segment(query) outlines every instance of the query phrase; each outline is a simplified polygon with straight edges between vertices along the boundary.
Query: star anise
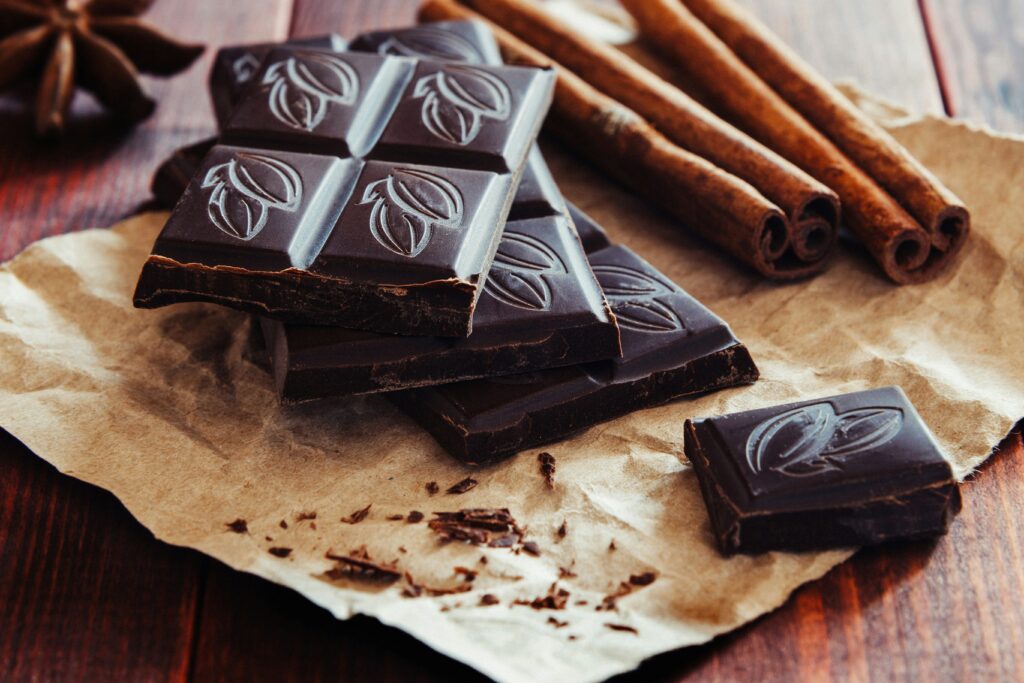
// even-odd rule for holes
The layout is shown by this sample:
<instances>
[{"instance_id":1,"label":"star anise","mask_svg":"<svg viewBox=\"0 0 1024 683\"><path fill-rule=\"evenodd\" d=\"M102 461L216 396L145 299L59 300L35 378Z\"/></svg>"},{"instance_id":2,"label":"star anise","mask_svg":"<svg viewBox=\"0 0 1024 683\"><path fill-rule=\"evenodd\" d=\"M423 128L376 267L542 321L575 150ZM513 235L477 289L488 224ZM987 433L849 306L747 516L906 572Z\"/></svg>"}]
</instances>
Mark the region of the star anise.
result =
<instances>
[{"instance_id":1,"label":"star anise","mask_svg":"<svg viewBox=\"0 0 1024 683\"><path fill-rule=\"evenodd\" d=\"M40 135L58 134L64 128L76 84L92 92L101 103L129 122L141 121L152 113L155 103L144 92L139 81L139 72L168 76L184 70L202 53L203 47L181 43L139 18L156 0L0 0L0 90L38 78L35 125Z\"/></svg>"}]
</instances>

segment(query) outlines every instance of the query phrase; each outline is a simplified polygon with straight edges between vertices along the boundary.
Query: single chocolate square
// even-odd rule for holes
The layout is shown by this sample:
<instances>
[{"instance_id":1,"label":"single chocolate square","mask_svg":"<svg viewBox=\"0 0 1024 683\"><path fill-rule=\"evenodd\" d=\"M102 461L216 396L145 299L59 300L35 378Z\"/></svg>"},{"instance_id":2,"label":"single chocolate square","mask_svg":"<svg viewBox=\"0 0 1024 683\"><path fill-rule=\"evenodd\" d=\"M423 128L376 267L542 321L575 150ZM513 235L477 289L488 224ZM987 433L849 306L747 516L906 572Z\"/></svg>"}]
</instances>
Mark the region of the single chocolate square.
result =
<instances>
[{"instance_id":1,"label":"single chocolate square","mask_svg":"<svg viewBox=\"0 0 1024 683\"><path fill-rule=\"evenodd\" d=\"M812 550L872 544L890 540L922 538L943 534L961 507L960 490L952 469L926 426L900 387L890 387L704 419L688 420L685 425L685 451L698 477L718 546L724 554Z\"/></svg>"},{"instance_id":2,"label":"single chocolate square","mask_svg":"<svg viewBox=\"0 0 1024 683\"><path fill-rule=\"evenodd\" d=\"M550 70L492 66L474 67L360 53L330 53L291 49L271 51L234 113L224 138L247 144L215 147L176 210L140 277L134 303L140 307L155 307L183 301L210 301L293 322L332 325L405 335L469 336L474 311L529 152L553 93L554 77ZM417 131L399 131L390 125L391 118L412 110L444 113L409 122ZM460 120L468 124L454 141L443 139L437 131ZM327 167L340 169L345 183L320 174ZM324 224L313 226L316 209ZM226 149L235 156L222 160Z\"/></svg>"},{"instance_id":3,"label":"single chocolate square","mask_svg":"<svg viewBox=\"0 0 1024 683\"><path fill-rule=\"evenodd\" d=\"M365 156L380 135L384 124L389 120L412 75L414 62L402 59L386 59L358 53L332 53L283 47L271 50L243 93L222 131L222 141L245 146L298 150L342 156Z\"/></svg>"},{"instance_id":4,"label":"single chocolate square","mask_svg":"<svg viewBox=\"0 0 1024 683\"><path fill-rule=\"evenodd\" d=\"M214 60L209 81L210 90L216 118L220 127L225 124L245 88L259 69L266 55L273 49L284 45L329 52L343 52L346 48L345 40L335 34L290 40L280 43L270 43L230 46L219 50Z\"/></svg>"},{"instance_id":5,"label":"single chocolate square","mask_svg":"<svg viewBox=\"0 0 1024 683\"><path fill-rule=\"evenodd\" d=\"M430 432L446 450L459 460L475 464L492 462L525 449L562 439L606 420L682 397L755 382L759 374L748 352L723 321L628 248L611 244L602 230L589 217L570 207L593 271L619 323L623 354L621 358L522 374L456 383L388 394L389 398Z\"/></svg>"},{"instance_id":6,"label":"single chocolate square","mask_svg":"<svg viewBox=\"0 0 1024 683\"><path fill-rule=\"evenodd\" d=\"M508 222L474 319L474 334L463 339L385 335L334 327L290 325L264 318L261 323L270 349L277 389L283 401L290 402L353 394L384 392L482 377L510 374L615 357L620 353L618 328L587 261L576 232L566 215Z\"/></svg>"}]
</instances>

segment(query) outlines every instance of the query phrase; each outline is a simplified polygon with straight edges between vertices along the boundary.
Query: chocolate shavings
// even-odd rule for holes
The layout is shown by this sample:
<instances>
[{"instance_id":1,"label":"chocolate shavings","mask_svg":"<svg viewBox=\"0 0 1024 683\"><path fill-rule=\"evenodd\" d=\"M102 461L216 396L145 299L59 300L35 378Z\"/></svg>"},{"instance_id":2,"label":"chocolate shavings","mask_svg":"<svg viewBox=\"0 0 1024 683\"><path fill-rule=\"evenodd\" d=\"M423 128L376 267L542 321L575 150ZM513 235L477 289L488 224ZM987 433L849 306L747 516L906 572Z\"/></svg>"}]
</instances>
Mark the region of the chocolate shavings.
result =
<instances>
[{"instance_id":1,"label":"chocolate shavings","mask_svg":"<svg viewBox=\"0 0 1024 683\"><path fill-rule=\"evenodd\" d=\"M522 605L529 606L536 610L548 609L555 610L561 610L565 609L570 595L569 591L558 586L557 582L551 584L546 595L532 600L518 599L513 601L513 605Z\"/></svg>"},{"instance_id":2,"label":"chocolate shavings","mask_svg":"<svg viewBox=\"0 0 1024 683\"><path fill-rule=\"evenodd\" d=\"M425 488L428 494L432 496L439 492L439 486L436 481L431 481L425 484Z\"/></svg>"},{"instance_id":3,"label":"chocolate shavings","mask_svg":"<svg viewBox=\"0 0 1024 683\"><path fill-rule=\"evenodd\" d=\"M549 452L543 452L538 455L538 460L540 464L540 471L548 488L553 489L555 484L556 462L554 457Z\"/></svg>"},{"instance_id":4,"label":"chocolate shavings","mask_svg":"<svg viewBox=\"0 0 1024 683\"><path fill-rule=\"evenodd\" d=\"M458 482L447 489L446 493L452 495L463 494L474 488L478 485L478 481L471 477L466 477L466 478Z\"/></svg>"},{"instance_id":5,"label":"chocolate shavings","mask_svg":"<svg viewBox=\"0 0 1024 683\"><path fill-rule=\"evenodd\" d=\"M308 520L313 520L317 518L317 512L313 511L314 512L302 512L297 515L295 519L296 522L300 522Z\"/></svg>"},{"instance_id":6,"label":"chocolate shavings","mask_svg":"<svg viewBox=\"0 0 1024 683\"><path fill-rule=\"evenodd\" d=\"M292 552L292 548L284 547L272 547L267 551L274 556L280 558L286 558L290 556Z\"/></svg>"},{"instance_id":7,"label":"chocolate shavings","mask_svg":"<svg viewBox=\"0 0 1024 683\"><path fill-rule=\"evenodd\" d=\"M631 626L626 625L622 624L610 623L603 624L608 628L616 631L629 632L638 635L639 633L637 629Z\"/></svg>"},{"instance_id":8,"label":"chocolate shavings","mask_svg":"<svg viewBox=\"0 0 1024 683\"><path fill-rule=\"evenodd\" d=\"M407 517L407 523L413 524L421 522L424 518L424 514L418 510L410 511Z\"/></svg>"},{"instance_id":9,"label":"chocolate shavings","mask_svg":"<svg viewBox=\"0 0 1024 683\"><path fill-rule=\"evenodd\" d=\"M546 622L550 624L557 628L561 628L565 627L569 625L569 621L560 621L553 616L550 616Z\"/></svg>"},{"instance_id":10,"label":"chocolate shavings","mask_svg":"<svg viewBox=\"0 0 1024 683\"><path fill-rule=\"evenodd\" d=\"M238 518L233 521L225 524L229 531L239 534L243 534L248 532L247 521L241 518Z\"/></svg>"},{"instance_id":11,"label":"chocolate shavings","mask_svg":"<svg viewBox=\"0 0 1024 683\"><path fill-rule=\"evenodd\" d=\"M481 596L479 606L491 606L499 604L500 600L493 594L488 593Z\"/></svg>"},{"instance_id":12,"label":"chocolate shavings","mask_svg":"<svg viewBox=\"0 0 1024 683\"><path fill-rule=\"evenodd\" d=\"M379 584L390 584L400 579L402 575L395 562L384 564L374 562L367 551L365 546L361 546L359 549L351 551L350 555L337 555L328 551L325 556L336 563L335 567L325 572L328 577L335 580L346 579Z\"/></svg>"},{"instance_id":13,"label":"chocolate shavings","mask_svg":"<svg viewBox=\"0 0 1024 683\"><path fill-rule=\"evenodd\" d=\"M349 524L358 524L367 518L372 507L372 503L365 507L352 513L352 514L346 517L342 517L340 521Z\"/></svg>"}]
</instances>

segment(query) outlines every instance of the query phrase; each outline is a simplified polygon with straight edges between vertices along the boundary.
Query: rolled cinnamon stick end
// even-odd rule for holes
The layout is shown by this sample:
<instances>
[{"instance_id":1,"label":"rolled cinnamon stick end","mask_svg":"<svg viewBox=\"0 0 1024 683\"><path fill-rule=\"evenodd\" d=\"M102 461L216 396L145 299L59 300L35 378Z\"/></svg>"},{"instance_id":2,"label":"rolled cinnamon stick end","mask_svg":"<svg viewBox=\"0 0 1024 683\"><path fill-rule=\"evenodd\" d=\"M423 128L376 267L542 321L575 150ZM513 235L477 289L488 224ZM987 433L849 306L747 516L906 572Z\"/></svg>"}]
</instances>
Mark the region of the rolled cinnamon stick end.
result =
<instances>
[{"instance_id":1,"label":"rolled cinnamon stick end","mask_svg":"<svg viewBox=\"0 0 1024 683\"><path fill-rule=\"evenodd\" d=\"M904 282L917 282L929 279L938 273L962 248L970 229L970 214L963 202L914 157L882 127L870 118L756 18L730 0L671 0L683 4L753 71L799 113L827 137L903 206L930 237L930 253L907 260L920 265L910 271L898 266ZM898 251L909 253L911 249L908 242L901 242ZM642 0L627 0L633 5Z\"/></svg>"},{"instance_id":2,"label":"rolled cinnamon stick end","mask_svg":"<svg viewBox=\"0 0 1024 683\"><path fill-rule=\"evenodd\" d=\"M793 262L811 263L822 260L834 246L839 216L839 201L835 193L788 160L720 118L681 90L616 48L584 36L551 14L537 0L460 0L574 73L598 90L637 112L674 143L706 159L731 174L743 179L783 210L793 225L817 207L818 228L803 232L814 236L815 249L807 248L807 239L793 244ZM820 221L831 222L827 228L820 225Z\"/></svg>"},{"instance_id":3,"label":"rolled cinnamon stick end","mask_svg":"<svg viewBox=\"0 0 1024 683\"><path fill-rule=\"evenodd\" d=\"M803 277L817 271L819 264L792 264L785 256L790 247L790 233L785 214L749 184L696 155L675 145L634 111L600 92L550 58L474 12L451 0L429 0L420 8L420 19L429 21L478 19L485 22L493 32L507 61L513 64L555 68L558 80L555 96L548 121L555 134L612 176L655 202L681 220L685 227L721 247L765 276L776 279Z\"/></svg>"}]
</instances>

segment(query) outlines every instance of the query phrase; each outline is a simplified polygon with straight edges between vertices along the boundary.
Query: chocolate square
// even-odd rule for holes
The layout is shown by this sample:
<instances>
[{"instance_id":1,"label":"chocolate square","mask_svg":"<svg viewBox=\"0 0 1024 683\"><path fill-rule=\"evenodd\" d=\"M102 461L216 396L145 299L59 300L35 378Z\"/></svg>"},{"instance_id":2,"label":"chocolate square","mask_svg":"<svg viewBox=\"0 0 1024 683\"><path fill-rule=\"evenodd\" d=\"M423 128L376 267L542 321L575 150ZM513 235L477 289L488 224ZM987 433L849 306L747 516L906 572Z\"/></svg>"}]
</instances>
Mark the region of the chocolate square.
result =
<instances>
[{"instance_id":1,"label":"chocolate square","mask_svg":"<svg viewBox=\"0 0 1024 683\"><path fill-rule=\"evenodd\" d=\"M285 45L330 52L340 52L346 49L345 41L335 33L323 36L293 40L282 43L270 43L230 46L221 49L216 55L210 77L210 90L218 125L224 126L240 96L259 69L265 57L272 49Z\"/></svg>"},{"instance_id":2,"label":"chocolate square","mask_svg":"<svg viewBox=\"0 0 1024 683\"><path fill-rule=\"evenodd\" d=\"M717 542L723 553L821 549L869 544L895 539L927 537L943 533L961 506L959 489L951 468L925 424L901 389L890 387L688 422L685 427L685 451L699 478Z\"/></svg>"}]
</instances>

